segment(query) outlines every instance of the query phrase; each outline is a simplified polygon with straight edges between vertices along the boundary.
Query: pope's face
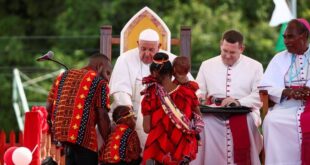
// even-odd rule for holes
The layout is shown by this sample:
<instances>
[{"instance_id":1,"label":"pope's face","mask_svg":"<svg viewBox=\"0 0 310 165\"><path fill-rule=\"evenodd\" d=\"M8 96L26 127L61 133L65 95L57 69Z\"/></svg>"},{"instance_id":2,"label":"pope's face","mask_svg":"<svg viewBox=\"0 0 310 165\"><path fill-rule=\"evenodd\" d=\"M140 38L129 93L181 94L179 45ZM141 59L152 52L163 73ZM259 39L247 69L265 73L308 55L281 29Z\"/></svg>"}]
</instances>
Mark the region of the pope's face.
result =
<instances>
[{"instance_id":1,"label":"pope's face","mask_svg":"<svg viewBox=\"0 0 310 165\"><path fill-rule=\"evenodd\" d=\"M225 40L224 39L221 43L220 50L221 48L221 54L222 60L225 65L231 66L239 59L240 55L243 51L244 50L244 46L239 44L238 42L234 43L230 43Z\"/></svg>"},{"instance_id":2,"label":"pope's face","mask_svg":"<svg viewBox=\"0 0 310 165\"><path fill-rule=\"evenodd\" d=\"M160 45L158 41L149 41L139 40L138 43L139 52L140 58L143 63L148 64L152 63L152 59L153 57L159 50Z\"/></svg>"}]
</instances>

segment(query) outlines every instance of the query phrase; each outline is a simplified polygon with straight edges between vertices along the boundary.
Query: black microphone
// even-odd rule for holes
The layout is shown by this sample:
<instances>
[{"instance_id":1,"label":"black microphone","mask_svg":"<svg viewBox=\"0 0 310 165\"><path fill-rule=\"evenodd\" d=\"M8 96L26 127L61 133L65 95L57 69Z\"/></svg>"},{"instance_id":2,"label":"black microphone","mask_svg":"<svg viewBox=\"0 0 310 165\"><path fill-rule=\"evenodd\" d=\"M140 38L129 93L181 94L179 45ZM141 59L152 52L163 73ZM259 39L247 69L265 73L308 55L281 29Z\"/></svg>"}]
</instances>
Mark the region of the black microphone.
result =
<instances>
[{"instance_id":1,"label":"black microphone","mask_svg":"<svg viewBox=\"0 0 310 165\"><path fill-rule=\"evenodd\" d=\"M233 103L228 104L228 107L236 107L237 105L237 104L233 102Z\"/></svg>"},{"instance_id":2,"label":"black microphone","mask_svg":"<svg viewBox=\"0 0 310 165\"><path fill-rule=\"evenodd\" d=\"M218 98L214 97L211 98L211 103L217 104L217 105L221 104L223 99Z\"/></svg>"},{"instance_id":3,"label":"black microphone","mask_svg":"<svg viewBox=\"0 0 310 165\"><path fill-rule=\"evenodd\" d=\"M38 61L44 61L49 60L53 58L54 54L52 51L48 51L47 53L40 57L35 60Z\"/></svg>"},{"instance_id":4,"label":"black microphone","mask_svg":"<svg viewBox=\"0 0 310 165\"><path fill-rule=\"evenodd\" d=\"M52 61L62 66L67 70L69 70L67 66L62 63L58 61L53 59L54 53L52 51L48 51L47 53L40 57L35 60L40 62L41 61Z\"/></svg>"}]
</instances>

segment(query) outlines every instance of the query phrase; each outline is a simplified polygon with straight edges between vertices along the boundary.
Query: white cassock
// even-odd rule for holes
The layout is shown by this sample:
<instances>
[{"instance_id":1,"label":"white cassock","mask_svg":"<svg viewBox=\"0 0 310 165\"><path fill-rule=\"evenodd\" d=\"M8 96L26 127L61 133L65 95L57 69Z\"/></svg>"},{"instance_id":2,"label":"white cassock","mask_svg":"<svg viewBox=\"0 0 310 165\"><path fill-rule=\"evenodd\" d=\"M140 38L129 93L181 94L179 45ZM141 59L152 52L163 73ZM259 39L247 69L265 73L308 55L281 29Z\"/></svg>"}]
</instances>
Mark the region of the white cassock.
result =
<instances>
[{"instance_id":1,"label":"white cassock","mask_svg":"<svg viewBox=\"0 0 310 165\"><path fill-rule=\"evenodd\" d=\"M278 165L282 164L289 165L301 165L301 139L302 137L300 123L300 116L304 109L303 101L293 99L281 98L282 93L286 86L304 86L302 85L310 86L309 81L310 76L309 60L310 52L309 48L304 55L297 55L294 61L292 54L286 51L281 52L274 56L270 62L266 70L260 85L266 89L267 89L271 100L277 104L270 108L264 120L263 126L265 157L265 165ZM292 64L292 68L290 69L291 64ZM291 75L297 75L295 76L289 76Z\"/></svg>"},{"instance_id":2,"label":"white cassock","mask_svg":"<svg viewBox=\"0 0 310 165\"><path fill-rule=\"evenodd\" d=\"M221 56L217 56L203 62L200 67L196 80L203 95L212 96L218 98L232 97L238 100L242 106L252 107L252 112L247 115L247 119L251 149L251 165L260 165L259 154L262 148L262 136L257 128L261 123L260 113L259 110L262 105L259 96L259 92L257 87L263 74L263 68L260 63L250 58L240 54L240 57L233 66L227 66L222 61ZM201 165L217 165L234 164L233 149L231 131L229 127L229 120L224 121L211 114L203 114L203 119L205 123L204 131L200 134L203 144L199 148L197 158L190 164Z\"/></svg>"},{"instance_id":3,"label":"white cassock","mask_svg":"<svg viewBox=\"0 0 310 165\"><path fill-rule=\"evenodd\" d=\"M113 70L109 85L110 87L110 93L114 99L113 103L112 108L120 105L133 106L133 110L135 111L137 117L136 128L141 145L142 150L143 149L146 141L147 136L143 129L143 118L140 107L142 99L140 93L145 87L142 83L142 78L150 75L150 67L149 69L150 64L145 64L140 60L138 48L134 48L120 55L117 60L113 69ZM176 56L166 51L160 50L160 52L164 52L169 55L169 60L172 62ZM190 79L194 79L191 77L190 75Z\"/></svg>"}]
</instances>

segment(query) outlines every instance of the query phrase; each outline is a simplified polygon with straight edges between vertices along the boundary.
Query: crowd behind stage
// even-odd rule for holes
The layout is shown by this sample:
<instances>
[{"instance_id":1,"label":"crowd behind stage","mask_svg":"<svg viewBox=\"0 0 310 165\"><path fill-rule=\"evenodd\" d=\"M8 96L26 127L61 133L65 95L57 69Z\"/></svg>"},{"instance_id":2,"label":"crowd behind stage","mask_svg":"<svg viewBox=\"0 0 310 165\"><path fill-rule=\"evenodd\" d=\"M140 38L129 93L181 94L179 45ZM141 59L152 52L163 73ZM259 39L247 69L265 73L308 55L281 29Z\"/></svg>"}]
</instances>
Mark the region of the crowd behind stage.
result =
<instances>
[{"instance_id":1,"label":"crowd behind stage","mask_svg":"<svg viewBox=\"0 0 310 165\"><path fill-rule=\"evenodd\" d=\"M261 63L243 54L245 49L244 38L241 32L232 29L223 32L220 44L220 54L203 61L195 78L190 74L191 62L184 56L177 56L161 49L160 37L156 31L151 29L146 29L141 32L137 41L138 47L122 53L118 58L113 68L110 61L105 55L98 53L91 55L86 66L79 69L70 69L57 76L52 86L47 99L48 122L53 142L61 144L64 148L67 165L128 164L165 164L169 165L186 164L201 165L205 164L216 165L234 164L251 165L260 165L263 161L265 165L286 164L294 165L305 164L310 164L310 101L310 67L310 58L309 42L310 26L307 20L300 18L290 21L284 34L284 41L287 49L275 55L264 72ZM259 89L268 90L269 100L275 103L269 110L262 124L260 110L262 103L259 96ZM251 110L247 113L201 113L200 104L213 108L224 107L225 109L246 108ZM263 160L259 156L263 149L266 154ZM263 129L262 133L258 130L261 125Z\"/></svg>"}]
</instances>

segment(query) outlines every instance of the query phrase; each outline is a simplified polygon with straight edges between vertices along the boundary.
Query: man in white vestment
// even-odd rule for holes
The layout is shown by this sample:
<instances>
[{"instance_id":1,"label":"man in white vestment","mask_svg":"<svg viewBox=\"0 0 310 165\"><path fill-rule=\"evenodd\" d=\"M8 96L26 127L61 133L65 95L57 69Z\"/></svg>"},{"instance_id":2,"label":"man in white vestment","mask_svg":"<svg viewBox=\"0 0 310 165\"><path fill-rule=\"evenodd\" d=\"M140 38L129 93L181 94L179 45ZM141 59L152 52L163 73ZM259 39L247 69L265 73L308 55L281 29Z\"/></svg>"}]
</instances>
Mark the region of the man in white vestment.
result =
<instances>
[{"instance_id":1,"label":"man in white vestment","mask_svg":"<svg viewBox=\"0 0 310 165\"><path fill-rule=\"evenodd\" d=\"M240 32L233 30L229 30L224 33L222 38L220 47L221 51L220 55L205 61L201 64L196 80L201 91L201 98L205 98L206 104L212 106L244 106L252 108L252 112L245 114L231 116L228 118L219 117L213 114L203 114L203 119L205 123L204 131L201 134L202 145L199 149L197 157L191 164L202 165L220 165L233 164L260 165L259 154L262 148L262 137L258 129L261 122L259 110L262 104L261 104L257 87L263 74L263 68L260 63L242 54L244 48L243 41L243 37Z\"/></svg>"},{"instance_id":2,"label":"man in white vestment","mask_svg":"<svg viewBox=\"0 0 310 165\"><path fill-rule=\"evenodd\" d=\"M144 131L142 123L143 119L142 117L140 105L142 100L140 93L143 88L144 90L144 85L142 85L142 78L148 76L150 73L149 65L152 63L152 58L158 51L163 52L160 48L159 35L155 30L150 29L146 29L140 33L138 42L138 47L130 50L120 55L117 60L113 69L112 75L110 81L110 92L113 98L114 98L113 107L123 105L132 107L137 117L136 130L138 134L141 144L143 150L147 136ZM168 52L164 52L169 55L169 60L172 62L176 56Z\"/></svg>"},{"instance_id":3,"label":"man in white vestment","mask_svg":"<svg viewBox=\"0 0 310 165\"><path fill-rule=\"evenodd\" d=\"M289 22L286 30L284 34L284 40L287 50L281 52L275 55L269 64L264 75L261 83L261 87L267 90L270 98L275 104L273 107L270 107L263 123L264 147L265 151L265 165L278 165L282 164L289 165L302 165L310 164L310 144L310 113L309 101L310 91L309 85L310 73L309 63L310 57L309 42L308 42L310 27L309 23L304 19L294 19Z\"/></svg>"}]
</instances>

